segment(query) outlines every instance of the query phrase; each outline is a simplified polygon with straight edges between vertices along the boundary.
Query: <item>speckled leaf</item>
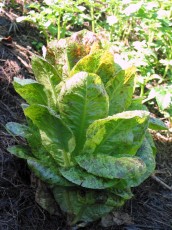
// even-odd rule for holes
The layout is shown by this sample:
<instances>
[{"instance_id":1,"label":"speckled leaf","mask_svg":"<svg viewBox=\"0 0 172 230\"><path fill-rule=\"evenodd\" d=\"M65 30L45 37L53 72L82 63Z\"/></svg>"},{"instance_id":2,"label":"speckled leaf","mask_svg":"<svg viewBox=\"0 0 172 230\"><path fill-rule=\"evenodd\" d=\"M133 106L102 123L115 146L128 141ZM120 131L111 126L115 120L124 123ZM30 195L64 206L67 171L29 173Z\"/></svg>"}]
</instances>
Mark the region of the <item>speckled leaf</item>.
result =
<instances>
[{"instance_id":1,"label":"speckled leaf","mask_svg":"<svg viewBox=\"0 0 172 230\"><path fill-rule=\"evenodd\" d=\"M74 150L75 146L75 141L74 137L72 133L62 121L59 117L55 115L51 112L46 107L39 105L33 105L31 106L30 106L24 110L25 115L30 118L35 125L39 128L40 135L41 137L42 143L45 148L52 156L57 163L58 164L62 165L66 165L70 159L70 153Z\"/></svg>"},{"instance_id":2,"label":"speckled leaf","mask_svg":"<svg viewBox=\"0 0 172 230\"><path fill-rule=\"evenodd\" d=\"M119 70L119 71L113 78L108 81L105 87L107 92L109 96L109 103L110 107L109 111L109 115L111 115L125 111L130 105L132 101L132 99L134 88L134 87L135 67L132 67L126 70Z\"/></svg>"},{"instance_id":3,"label":"speckled leaf","mask_svg":"<svg viewBox=\"0 0 172 230\"><path fill-rule=\"evenodd\" d=\"M156 164L155 159L155 157L152 149L150 143L149 145L149 141L145 138L142 145L137 152L136 156L140 158L142 160L143 160L146 165L147 169L146 167L146 172L139 178L141 182L140 183L146 179L152 174L155 169Z\"/></svg>"},{"instance_id":4,"label":"speckled leaf","mask_svg":"<svg viewBox=\"0 0 172 230\"><path fill-rule=\"evenodd\" d=\"M28 147L19 145L14 145L16 146L12 146L7 148L8 152L9 152L14 155L20 158L27 159L31 159L33 156L30 149Z\"/></svg>"},{"instance_id":5,"label":"speckled leaf","mask_svg":"<svg viewBox=\"0 0 172 230\"><path fill-rule=\"evenodd\" d=\"M14 80L13 84L16 91L21 96L30 104L37 104L48 105L48 99L46 94L44 90L44 86L35 81L31 79L26 79L14 78Z\"/></svg>"},{"instance_id":6,"label":"speckled leaf","mask_svg":"<svg viewBox=\"0 0 172 230\"><path fill-rule=\"evenodd\" d=\"M37 186L35 196L35 201L44 209L50 213L50 215L60 215L59 208L57 202L56 203L52 193L50 189L47 185L47 183L45 183L40 180L39 180L37 184Z\"/></svg>"},{"instance_id":7,"label":"speckled leaf","mask_svg":"<svg viewBox=\"0 0 172 230\"><path fill-rule=\"evenodd\" d=\"M103 189L107 188L112 187L117 183L116 181L108 180L109 179L104 180L103 178L97 177L80 168L76 166L75 167L65 168L61 168L60 171L63 176L68 180L73 183L85 188L96 189Z\"/></svg>"},{"instance_id":8,"label":"speckled leaf","mask_svg":"<svg viewBox=\"0 0 172 230\"><path fill-rule=\"evenodd\" d=\"M70 127L74 134L76 139L76 147L75 152L78 154L81 150L85 141L86 135L86 131L89 125L94 121L100 118L106 117L108 113L108 97L105 90L100 78L97 75L84 72L81 72L77 74L66 80L65 84L63 86L59 96L59 106L60 114L65 123Z\"/></svg>"},{"instance_id":9,"label":"speckled leaf","mask_svg":"<svg viewBox=\"0 0 172 230\"><path fill-rule=\"evenodd\" d=\"M58 167L52 166L50 167L41 162L36 160L37 159L28 159L27 162L30 168L35 174L38 178L47 183L55 185L68 186L72 186L72 183L71 183L62 177L59 172Z\"/></svg>"},{"instance_id":10,"label":"speckled leaf","mask_svg":"<svg viewBox=\"0 0 172 230\"><path fill-rule=\"evenodd\" d=\"M114 63L114 58L112 54L110 52L106 51L100 49L100 50L97 51L86 56L79 61L74 67L71 71L70 76L72 76L77 73L83 71L85 71L89 73L94 73L98 75L99 76L105 85L115 74L115 73L120 67Z\"/></svg>"},{"instance_id":11,"label":"speckled leaf","mask_svg":"<svg viewBox=\"0 0 172 230\"><path fill-rule=\"evenodd\" d=\"M16 136L20 136L21 137L26 138L26 136L28 132L28 127L25 125L20 124L15 122L8 122L6 125L6 129L11 133Z\"/></svg>"},{"instance_id":12,"label":"speckled leaf","mask_svg":"<svg viewBox=\"0 0 172 230\"><path fill-rule=\"evenodd\" d=\"M32 58L32 67L35 77L38 82L44 86L49 99L51 99L50 103L52 107L54 107L56 110L57 102L57 95L56 88L59 83L60 83L61 79L56 69L51 64L41 57L36 56Z\"/></svg>"},{"instance_id":13,"label":"speckled leaf","mask_svg":"<svg viewBox=\"0 0 172 230\"><path fill-rule=\"evenodd\" d=\"M148 127L149 113L146 111L135 110L137 111L129 111L117 114L113 116L110 116L104 119L97 120L88 127L86 138L87 136L83 151L83 154L95 154L93 155L100 154L112 155L119 154L126 154L135 155L137 150L141 146L147 127Z\"/></svg>"},{"instance_id":14,"label":"speckled leaf","mask_svg":"<svg viewBox=\"0 0 172 230\"><path fill-rule=\"evenodd\" d=\"M42 163L46 163L49 167L56 165L56 163L54 159L51 155L45 148L42 144L41 136L39 130L36 125L34 125L32 121L28 118L27 117L28 129L26 135L27 142L30 147L32 151L32 153L36 159L41 160Z\"/></svg>"},{"instance_id":15,"label":"speckled leaf","mask_svg":"<svg viewBox=\"0 0 172 230\"><path fill-rule=\"evenodd\" d=\"M129 179L133 177L137 177L145 173L146 169L145 165L143 161L136 157L124 157L116 158L114 157L101 154L102 155L96 154L98 155L82 155L77 157L76 160L78 164L88 172L94 174L92 175L98 176L104 178L113 179L117 178L122 179Z\"/></svg>"},{"instance_id":16,"label":"speckled leaf","mask_svg":"<svg viewBox=\"0 0 172 230\"><path fill-rule=\"evenodd\" d=\"M147 140L148 141L150 146L151 146L154 156L155 156L157 151L152 135L148 132L150 131L147 131L145 136Z\"/></svg>"},{"instance_id":17,"label":"speckled leaf","mask_svg":"<svg viewBox=\"0 0 172 230\"><path fill-rule=\"evenodd\" d=\"M97 220L111 211L116 207L120 206L124 203L124 199L123 199L103 190L97 190L99 191L87 189L89 190L77 188L75 187L74 189L70 188L57 187L57 186L53 189L53 193L56 200L59 203L60 207L63 211L68 213L71 218L70 220L72 224L75 224L76 222L83 221L87 223L93 221Z\"/></svg>"},{"instance_id":18,"label":"speckled leaf","mask_svg":"<svg viewBox=\"0 0 172 230\"><path fill-rule=\"evenodd\" d=\"M154 117L150 117L149 122L149 128L155 130L168 130L167 126L164 124L164 122L159 119L158 119Z\"/></svg>"},{"instance_id":19,"label":"speckled leaf","mask_svg":"<svg viewBox=\"0 0 172 230\"><path fill-rule=\"evenodd\" d=\"M127 200L127 199L131 199L133 197L133 193L131 192L131 188L127 188L129 187L125 188L121 188L123 189L118 188L112 189L111 190L114 194Z\"/></svg>"}]
</instances>

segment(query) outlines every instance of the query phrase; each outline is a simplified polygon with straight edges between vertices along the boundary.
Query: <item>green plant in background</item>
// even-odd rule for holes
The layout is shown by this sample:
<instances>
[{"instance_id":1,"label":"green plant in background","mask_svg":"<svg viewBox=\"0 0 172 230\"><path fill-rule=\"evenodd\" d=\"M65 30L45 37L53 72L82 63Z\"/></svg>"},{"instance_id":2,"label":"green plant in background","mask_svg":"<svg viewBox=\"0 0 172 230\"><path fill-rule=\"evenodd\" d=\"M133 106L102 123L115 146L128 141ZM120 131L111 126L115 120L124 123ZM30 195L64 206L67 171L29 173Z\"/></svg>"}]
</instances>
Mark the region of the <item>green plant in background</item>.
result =
<instances>
[{"instance_id":1,"label":"green plant in background","mask_svg":"<svg viewBox=\"0 0 172 230\"><path fill-rule=\"evenodd\" d=\"M122 54L129 62L130 60L137 66L139 73L139 77L147 78L146 82L155 75L160 77L163 77L164 81L171 81L171 77L172 43L171 21L172 13L170 1L150 1L146 0L142 1L138 1L130 0L131 1L111 0L98 1L90 0L84 1L80 0L74 1L61 1L57 0L47 1L45 0L41 3L31 3L28 9L28 15L24 17L21 17L17 20L27 20L35 24L45 36L47 41L55 38L59 39L71 35L72 31L81 30L87 23L87 27L94 32L104 32L105 35L109 37L118 51L122 52Z\"/></svg>"},{"instance_id":2,"label":"green plant in background","mask_svg":"<svg viewBox=\"0 0 172 230\"><path fill-rule=\"evenodd\" d=\"M145 102L150 100L155 99L158 106L159 110L164 116L167 120L168 118L170 125L169 123L170 129L172 126L172 86L170 85L165 85L163 86L158 86L151 89L148 96L144 101ZM171 131L171 129L169 130Z\"/></svg>"},{"instance_id":3,"label":"green plant in background","mask_svg":"<svg viewBox=\"0 0 172 230\"><path fill-rule=\"evenodd\" d=\"M20 17L16 20L19 22L24 21L28 21L35 24L43 34L45 37L47 41L48 41L53 38L57 38L59 39L66 36L70 34L70 33L67 29L69 25L71 26L76 24L76 22L81 25L82 19L82 18L86 17L86 16L82 14L83 9L77 5L77 1L70 1L54 0L50 1L44 0L41 4L37 2L33 3L28 6L30 10L29 9L28 14L29 15ZM80 15L79 13L81 13L81 17Z\"/></svg>"},{"instance_id":4,"label":"green plant in background","mask_svg":"<svg viewBox=\"0 0 172 230\"><path fill-rule=\"evenodd\" d=\"M32 65L36 80L15 78L14 83L15 90L29 103L22 107L27 121L26 125L10 122L5 126L14 135L24 137L27 141L27 145L18 145L7 148L9 152L21 158L26 159L30 168L40 180L45 182L54 195L54 199L60 206L63 211L68 213L70 224L75 224L82 221L87 223L98 219L110 212L114 209L121 206L132 197L131 188L137 186L145 180L155 170L155 145L147 129L167 129L161 121L151 117L145 106L137 99L133 99L135 72L135 68L131 67L125 70L115 63L113 55L108 50L108 45L104 45L96 35L87 31L81 31L70 38L51 42L48 46L46 59L37 56L32 59ZM51 205L48 198L42 201L40 192L37 200L44 208Z\"/></svg>"}]
</instances>

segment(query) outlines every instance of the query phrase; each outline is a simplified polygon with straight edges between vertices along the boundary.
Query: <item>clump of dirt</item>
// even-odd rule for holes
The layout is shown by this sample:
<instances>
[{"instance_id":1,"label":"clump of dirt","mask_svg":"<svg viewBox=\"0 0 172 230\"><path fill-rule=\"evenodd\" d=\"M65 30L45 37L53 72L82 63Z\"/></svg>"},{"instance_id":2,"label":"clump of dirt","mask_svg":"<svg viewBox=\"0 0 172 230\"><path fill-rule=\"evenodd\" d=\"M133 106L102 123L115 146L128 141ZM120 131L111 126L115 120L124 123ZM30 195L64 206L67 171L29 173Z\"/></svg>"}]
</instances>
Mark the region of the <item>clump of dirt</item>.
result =
<instances>
[{"instance_id":1,"label":"clump of dirt","mask_svg":"<svg viewBox=\"0 0 172 230\"><path fill-rule=\"evenodd\" d=\"M30 62L31 56L37 52L32 47L33 36L34 38L42 39L34 28L26 24L25 27L18 27L19 30L11 32L9 38L9 30L11 27L11 22L8 16L10 12L0 14L0 104L0 191L0 229L21 230L45 229L58 230L68 230L66 218L64 215L56 216L52 216L40 207L35 201L35 194L36 190L30 180L30 172L25 161L17 158L8 153L7 148L9 146L21 143L25 140L13 137L6 131L5 126L6 122L13 121L23 123L25 122L24 116L20 106L23 101L17 94L13 88L12 81L14 77L27 78L33 78ZM155 139L158 152L157 157L157 168L155 174L141 185L133 190L134 198L128 201L121 211L131 217L132 222L121 226L108 227L107 229L118 230L116 229L130 230L149 229L168 230L172 229L172 188L170 191L170 186L172 186L172 143L168 142L168 138L161 138L161 135L153 134ZM95 222L82 229L106 229L101 227L99 222Z\"/></svg>"}]
</instances>

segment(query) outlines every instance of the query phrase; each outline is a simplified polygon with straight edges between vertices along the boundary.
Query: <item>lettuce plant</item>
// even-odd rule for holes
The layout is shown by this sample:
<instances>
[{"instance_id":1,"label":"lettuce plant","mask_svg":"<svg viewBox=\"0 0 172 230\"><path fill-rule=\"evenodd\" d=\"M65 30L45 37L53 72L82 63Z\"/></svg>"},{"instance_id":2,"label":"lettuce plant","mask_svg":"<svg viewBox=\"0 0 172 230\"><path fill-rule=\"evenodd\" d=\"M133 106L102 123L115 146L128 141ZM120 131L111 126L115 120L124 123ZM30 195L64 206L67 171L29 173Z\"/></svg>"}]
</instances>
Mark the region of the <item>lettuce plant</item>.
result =
<instances>
[{"instance_id":1,"label":"lettuce plant","mask_svg":"<svg viewBox=\"0 0 172 230\"><path fill-rule=\"evenodd\" d=\"M52 42L48 45L46 59L37 56L32 59L32 65L36 80L14 78L14 88L27 102L23 107L27 125L10 122L5 126L12 134L27 139L27 145L16 145L8 148L9 152L21 158L26 159L30 168L41 181L45 182L62 210L68 214L71 225L80 222L90 222L98 219L110 212L114 209L123 205L127 199L132 197L131 188L140 185L155 169L155 145L147 129L167 129L162 122L149 116L151 115L138 99L133 99L135 72L134 66L125 70L115 63L113 54L109 51L108 44L104 45L97 36L91 32L81 31L66 39ZM44 200L44 206L49 200Z\"/></svg>"}]
</instances>

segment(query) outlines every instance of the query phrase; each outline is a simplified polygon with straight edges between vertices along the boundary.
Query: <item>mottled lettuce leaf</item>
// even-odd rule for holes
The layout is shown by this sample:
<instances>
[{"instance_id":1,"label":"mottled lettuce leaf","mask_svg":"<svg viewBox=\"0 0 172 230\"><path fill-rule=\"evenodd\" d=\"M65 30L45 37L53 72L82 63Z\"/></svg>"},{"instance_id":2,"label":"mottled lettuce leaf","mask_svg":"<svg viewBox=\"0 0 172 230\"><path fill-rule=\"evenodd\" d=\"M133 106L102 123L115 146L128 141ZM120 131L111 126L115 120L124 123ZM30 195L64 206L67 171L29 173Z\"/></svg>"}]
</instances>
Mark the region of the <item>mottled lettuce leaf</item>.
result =
<instances>
[{"instance_id":1,"label":"mottled lettuce leaf","mask_svg":"<svg viewBox=\"0 0 172 230\"><path fill-rule=\"evenodd\" d=\"M46 94L44 90L44 86L35 81L31 79L26 79L14 78L14 80L13 84L16 91L21 96L28 102L26 103L33 104L37 104L48 105L48 99Z\"/></svg>"},{"instance_id":2,"label":"mottled lettuce leaf","mask_svg":"<svg viewBox=\"0 0 172 230\"><path fill-rule=\"evenodd\" d=\"M51 155L53 157L57 164L64 165L69 165L70 157L70 153L74 150L75 146L75 140L73 135L69 128L63 123L59 116L56 115L47 108L43 106L39 105L32 105L25 109L24 112L27 117L31 119L34 124L39 128L40 136L41 136L42 144L45 148Z\"/></svg>"},{"instance_id":3,"label":"mottled lettuce leaf","mask_svg":"<svg viewBox=\"0 0 172 230\"><path fill-rule=\"evenodd\" d=\"M59 204L62 210L68 213L71 221L69 224L74 224L78 222L79 221L89 222L94 221L100 218L108 213L113 210L114 206L119 207L123 205L125 200L122 198L108 191L102 190L101 191L91 190L76 188L76 187L72 189L71 187L70 189L63 187L57 187L57 186L53 189L53 193L56 200Z\"/></svg>"},{"instance_id":4,"label":"mottled lettuce leaf","mask_svg":"<svg viewBox=\"0 0 172 230\"><path fill-rule=\"evenodd\" d=\"M72 166L74 167L66 168L61 168L60 171L63 176L64 177L71 182L82 187L83 187L91 189L103 189L113 187L116 183L117 185L117 181L113 180L104 179L100 177L97 177L91 174L77 166Z\"/></svg>"},{"instance_id":5,"label":"mottled lettuce leaf","mask_svg":"<svg viewBox=\"0 0 172 230\"><path fill-rule=\"evenodd\" d=\"M109 96L109 105L110 103L109 110L109 115L111 115L125 111L129 107L132 102L132 98L134 90L134 85L135 71L135 67L131 67L126 70L119 70L118 73L116 73L114 77L109 79L109 80L105 86L107 93Z\"/></svg>"},{"instance_id":6,"label":"mottled lettuce leaf","mask_svg":"<svg viewBox=\"0 0 172 230\"><path fill-rule=\"evenodd\" d=\"M51 98L51 105L56 111L57 107L57 93L56 89L57 85L61 82L61 78L58 73L54 66L49 63L49 62L42 58L37 56L36 56L32 58L32 68L36 79L39 83L43 85L46 91L46 93L48 96L48 98Z\"/></svg>"},{"instance_id":7,"label":"mottled lettuce leaf","mask_svg":"<svg viewBox=\"0 0 172 230\"><path fill-rule=\"evenodd\" d=\"M12 154L20 158L25 159L32 159L33 157L31 150L32 149L30 149L26 146L19 145L15 145L15 146L8 147L7 150Z\"/></svg>"},{"instance_id":8,"label":"mottled lettuce leaf","mask_svg":"<svg viewBox=\"0 0 172 230\"><path fill-rule=\"evenodd\" d=\"M106 117L109 109L108 96L105 90L101 80L96 74L92 74L84 72L81 72L66 80L66 81L62 87L58 100L59 102L59 110L62 118L68 126L73 132L75 136L76 140L76 147L75 152L77 155L81 151L85 141L86 137L86 131L89 125L94 121L98 119Z\"/></svg>"},{"instance_id":9,"label":"mottled lettuce leaf","mask_svg":"<svg viewBox=\"0 0 172 230\"><path fill-rule=\"evenodd\" d=\"M122 157L116 158L114 157L101 154L102 155L96 154L98 155L82 155L77 157L76 160L78 164L88 172L93 174L94 175L104 178L113 179L117 178L120 179L129 179L133 177L140 177L146 171L146 167L143 161L137 157Z\"/></svg>"},{"instance_id":10,"label":"mottled lettuce leaf","mask_svg":"<svg viewBox=\"0 0 172 230\"><path fill-rule=\"evenodd\" d=\"M65 178L61 176L59 172L58 167L52 165L50 166L49 166L47 161L47 166L46 164L39 161L35 159L28 159L27 162L29 166L29 167L35 174L38 178L47 183L53 185L70 186L72 186L72 183L71 183L65 179Z\"/></svg>"},{"instance_id":11,"label":"mottled lettuce leaf","mask_svg":"<svg viewBox=\"0 0 172 230\"><path fill-rule=\"evenodd\" d=\"M99 49L97 51L86 56L79 61L70 72L70 76L72 76L77 73L83 71L85 71L89 73L94 73L98 75L101 79L104 84L106 84L115 74L120 67L116 64L114 62L114 58L112 54L108 51L106 51Z\"/></svg>"},{"instance_id":12,"label":"mottled lettuce leaf","mask_svg":"<svg viewBox=\"0 0 172 230\"><path fill-rule=\"evenodd\" d=\"M152 148L147 138L145 138L142 145L137 152L136 156L137 156L141 159L142 159L144 163L145 163L147 168L145 173L138 179L140 179L140 183L139 184L149 177L153 172L155 169L156 164L155 159L154 153Z\"/></svg>"},{"instance_id":13,"label":"mottled lettuce leaf","mask_svg":"<svg viewBox=\"0 0 172 230\"><path fill-rule=\"evenodd\" d=\"M148 126L149 114L147 111L141 111L130 111L117 114L113 116L110 116L104 119L97 120L90 125L87 131L86 140L83 151L84 154L103 154L107 155L124 154L135 155L137 150L138 150L142 143L146 130Z\"/></svg>"}]
</instances>

